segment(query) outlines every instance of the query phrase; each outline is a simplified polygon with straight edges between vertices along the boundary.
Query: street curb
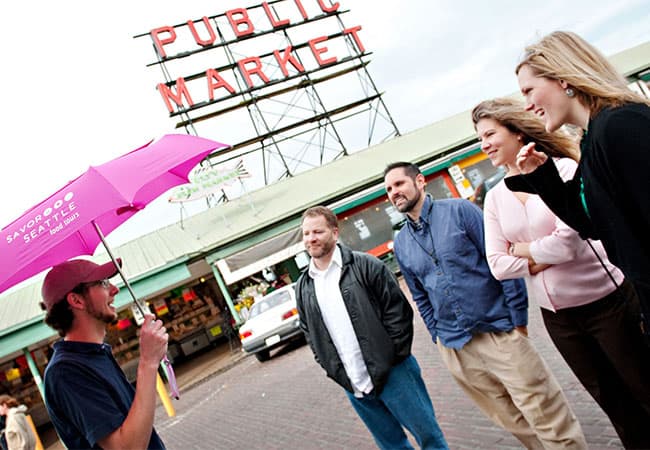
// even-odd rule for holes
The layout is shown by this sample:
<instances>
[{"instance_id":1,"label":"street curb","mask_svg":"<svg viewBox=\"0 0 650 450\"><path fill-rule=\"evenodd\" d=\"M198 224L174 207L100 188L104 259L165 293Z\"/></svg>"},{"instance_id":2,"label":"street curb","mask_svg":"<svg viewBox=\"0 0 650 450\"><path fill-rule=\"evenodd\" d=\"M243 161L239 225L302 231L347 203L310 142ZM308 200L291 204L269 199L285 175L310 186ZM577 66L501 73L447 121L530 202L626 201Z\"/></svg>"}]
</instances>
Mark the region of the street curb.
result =
<instances>
[{"instance_id":1,"label":"street curb","mask_svg":"<svg viewBox=\"0 0 650 450\"><path fill-rule=\"evenodd\" d=\"M185 386L181 387L179 390L181 394L194 388L202 384L216 376L229 370L240 363L245 359L252 355L239 351L238 350L237 354L233 355L232 360L227 364L219 368L200 379L194 381Z\"/></svg>"}]
</instances>

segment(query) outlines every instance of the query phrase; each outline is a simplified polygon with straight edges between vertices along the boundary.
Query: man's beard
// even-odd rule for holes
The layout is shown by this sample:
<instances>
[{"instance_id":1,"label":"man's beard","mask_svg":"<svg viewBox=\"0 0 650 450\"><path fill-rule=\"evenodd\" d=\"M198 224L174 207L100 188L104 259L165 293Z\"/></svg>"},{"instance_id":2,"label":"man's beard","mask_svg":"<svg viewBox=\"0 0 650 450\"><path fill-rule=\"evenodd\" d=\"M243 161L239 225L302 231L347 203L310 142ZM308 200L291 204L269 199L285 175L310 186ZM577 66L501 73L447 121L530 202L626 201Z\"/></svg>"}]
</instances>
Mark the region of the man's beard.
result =
<instances>
[{"instance_id":1,"label":"man's beard","mask_svg":"<svg viewBox=\"0 0 650 450\"><path fill-rule=\"evenodd\" d=\"M416 191L416 195L411 199L406 201L406 203L403 203L401 207L396 207L398 211L405 214L411 212L420 199L421 197L421 193L420 191Z\"/></svg>"},{"instance_id":2,"label":"man's beard","mask_svg":"<svg viewBox=\"0 0 650 450\"><path fill-rule=\"evenodd\" d=\"M311 258L320 258L325 255L331 252L334 247L336 244L335 240L330 242L324 243L321 246L310 253Z\"/></svg>"},{"instance_id":3,"label":"man's beard","mask_svg":"<svg viewBox=\"0 0 650 450\"><path fill-rule=\"evenodd\" d=\"M112 312L108 313L106 312L96 310L92 307L88 312L90 316L99 321L103 322L107 324L114 324L117 320L117 312Z\"/></svg>"}]
</instances>

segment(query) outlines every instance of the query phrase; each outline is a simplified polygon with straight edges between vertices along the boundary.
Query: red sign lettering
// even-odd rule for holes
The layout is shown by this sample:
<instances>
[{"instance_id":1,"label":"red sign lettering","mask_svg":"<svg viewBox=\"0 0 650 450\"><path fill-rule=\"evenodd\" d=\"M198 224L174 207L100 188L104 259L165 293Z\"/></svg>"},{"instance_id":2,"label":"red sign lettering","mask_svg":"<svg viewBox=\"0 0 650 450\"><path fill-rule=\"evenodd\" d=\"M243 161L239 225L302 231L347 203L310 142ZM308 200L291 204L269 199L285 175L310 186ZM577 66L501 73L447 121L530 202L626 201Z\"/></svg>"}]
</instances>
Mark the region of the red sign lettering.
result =
<instances>
[{"instance_id":1,"label":"red sign lettering","mask_svg":"<svg viewBox=\"0 0 650 450\"><path fill-rule=\"evenodd\" d=\"M287 68L287 63L291 63L292 66L299 72L305 72L304 66L291 54L292 49L291 45L287 46L283 55L280 54L280 51L276 50L274 51L274 55L283 74L286 78L289 74Z\"/></svg>"},{"instance_id":2,"label":"red sign lettering","mask_svg":"<svg viewBox=\"0 0 650 450\"><path fill-rule=\"evenodd\" d=\"M164 50L163 46L170 43L174 42L176 38L176 33L173 27L168 26L164 26L153 30L150 33L155 45L157 51L161 58L165 58L167 56ZM170 35L164 39L160 39L158 35L162 33L167 33Z\"/></svg>"},{"instance_id":3,"label":"red sign lettering","mask_svg":"<svg viewBox=\"0 0 650 450\"><path fill-rule=\"evenodd\" d=\"M328 65L337 61L337 57L331 57L326 59L322 59L320 55L328 51L328 47L323 47L317 48L315 44L328 40L327 36L320 36L322 37L315 38L309 41L309 45L315 58L320 66Z\"/></svg>"},{"instance_id":4,"label":"red sign lettering","mask_svg":"<svg viewBox=\"0 0 650 450\"><path fill-rule=\"evenodd\" d=\"M322 11L326 13L331 13L337 11L340 5L338 2L336 2L330 6L328 6L322 1L324 0L318 0L319 5Z\"/></svg>"},{"instance_id":5,"label":"red sign lettering","mask_svg":"<svg viewBox=\"0 0 650 450\"><path fill-rule=\"evenodd\" d=\"M182 77L177 79L176 84L177 90L174 94L173 90L163 83L158 83L157 88L163 98L168 109L170 113L173 112L173 108L170 102L170 99L174 101L179 108L183 105L182 101L182 97L185 97L190 107L194 105L194 104L189 93L185 84L185 81Z\"/></svg>"},{"instance_id":6,"label":"red sign lettering","mask_svg":"<svg viewBox=\"0 0 650 450\"><path fill-rule=\"evenodd\" d=\"M258 75L265 83L269 83L270 79L266 76L262 70L262 63L260 57L249 57L238 61L238 65L241 72L244 77L249 88L255 87L250 75L254 74ZM246 64L254 62L255 66L251 68L247 68Z\"/></svg>"},{"instance_id":7,"label":"red sign lettering","mask_svg":"<svg viewBox=\"0 0 650 450\"><path fill-rule=\"evenodd\" d=\"M251 21L245 8L238 8L236 9L230 10L225 13L236 36L239 37L243 37L252 34L254 31L254 27ZM240 25L244 25L246 27L242 30L240 30ZM235 15L241 16L239 18L235 18Z\"/></svg>"},{"instance_id":8,"label":"red sign lettering","mask_svg":"<svg viewBox=\"0 0 650 450\"><path fill-rule=\"evenodd\" d=\"M366 50L359 36L362 27L358 25L343 30L336 34L324 35L304 41L300 44L288 45L283 49L269 49L261 56L244 57L228 68L227 72L222 68L222 74L215 68L210 68L205 71L207 93L210 101L216 101L218 89L225 89L230 96L236 94L236 86L232 81L238 77L232 72L239 70L248 88L256 88L253 76L257 77L257 85L271 83L271 79L267 74L274 74L277 66L285 78L313 70L314 62L320 67L336 64L340 60L333 53L342 46L334 44L331 51L326 41L338 39L353 40L359 52L364 54ZM219 16L227 18L235 38L255 37L256 32L291 28L302 23L300 17L306 21L311 20L303 4L304 0L293 0L297 11L292 15L284 8L280 14L266 0L253 7L231 9ZM185 25L197 46L205 48L227 45L232 38L219 35L212 18L204 16L199 20L189 20L177 27L165 26L153 29L149 33L157 53L163 61L169 58L168 54L170 44L181 45L181 42L188 42L188 36L177 40L177 33L183 32ZM178 77L174 85L169 83L158 83L157 88L169 112L195 106L184 77ZM338 14L340 3L334 0L331 5L323 0L317 0L318 6L325 15ZM271 28L266 24L254 24L249 12L255 8L262 9ZM307 61L300 52L310 50L314 59ZM186 56L193 51L175 51L176 55L170 57ZM313 18L319 20L324 15L317 15ZM274 71L269 71L267 64L272 67ZM278 76L272 75L275 82Z\"/></svg>"},{"instance_id":9,"label":"red sign lettering","mask_svg":"<svg viewBox=\"0 0 650 450\"><path fill-rule=\"evenodd\" d=\"M265 12L273 28L276 29L286 25L290 25L290 20L288 19L281 20L277 21L276 20L267 2L263 2L262 5Z\"/></svg>"},{"instance_id":10,"label":"red sign lettering","mask_svg":"<svg viewBox=\"0 0 650 450\"><path fill-rule=\"evenodd\" d=\"M219 74L217 70L213 69L208 69L206 72L206 76L207 80L210 100L214 100L214 91L219 88L225 88L232 94L236 93L235 92L234 88Z\"/></svg>"},{"instance_id":11,"label":"red sign lettering","mask_svg":"<svg viewBox=\"0 0 650 450\"><path fill-rule=\"evenodd\" d=\"M196 29L193 21L189 20L187 23L197 44L198 44L204 47L212 45L216 41L216 36L212 27L211 26L208 18L204 16L202 19L202 21L210 37L209 41L200 38Z\"/></svg>"}]
</instances>

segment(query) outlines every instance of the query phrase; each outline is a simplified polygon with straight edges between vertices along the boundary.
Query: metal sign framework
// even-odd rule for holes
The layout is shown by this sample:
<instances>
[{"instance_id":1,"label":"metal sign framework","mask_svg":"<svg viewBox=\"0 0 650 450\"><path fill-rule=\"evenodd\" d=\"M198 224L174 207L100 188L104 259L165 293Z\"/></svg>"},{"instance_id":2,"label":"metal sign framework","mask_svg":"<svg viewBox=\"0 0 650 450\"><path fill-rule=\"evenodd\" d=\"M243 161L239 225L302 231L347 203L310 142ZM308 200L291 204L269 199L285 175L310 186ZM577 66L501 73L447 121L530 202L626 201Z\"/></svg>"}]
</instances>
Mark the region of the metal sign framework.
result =
<instances>
[{"instance_id":1,"label":"metal sign framework","mask_svg":"<svg viewBox=\"0 0 650 450\"><path fill-rule=\"evenodd\" d=\"M324 164L399 135L399 131L368 71L369 56L358 35L361 26L346 29L341 16L349 11L340 10L338 3L325 4L323 0L309 4L300 0L275 0L164 28L168 34L151 32L134 37L152 36L158 60L147 65L160 67L165 81L157 87L167 105L170 117L179 119L175 128L183 128L188 134L215 137L234 144L211 158L210 165L242 159L258 181L257 173L262 170L262 186ZM195 38L209 36L198 48L167 55L160 44L170 42L189 28ZM197 72L179 77L177 73L191 69L190 59L208 60ZM326 29L330 34L314 38L312 31ZM209 98L195 103L192 98L207 92ZM215 68L205 71L206 63ZM260 24L267 25L260 32Z\"/></svg>"}]
</instances>

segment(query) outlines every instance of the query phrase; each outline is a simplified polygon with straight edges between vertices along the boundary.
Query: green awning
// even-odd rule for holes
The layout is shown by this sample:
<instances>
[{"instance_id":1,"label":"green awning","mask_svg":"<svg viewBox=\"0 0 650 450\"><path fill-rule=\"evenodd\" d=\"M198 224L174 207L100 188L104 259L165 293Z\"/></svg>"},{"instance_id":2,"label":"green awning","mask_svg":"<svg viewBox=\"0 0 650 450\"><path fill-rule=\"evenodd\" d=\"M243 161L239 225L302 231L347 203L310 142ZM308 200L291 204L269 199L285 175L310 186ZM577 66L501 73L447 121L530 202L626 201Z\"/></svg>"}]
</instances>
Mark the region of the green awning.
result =
<instances>
[{"instance_id":1,"label":"green awning","mask_svg":"<svg viewBox=\"0 0 650 450\"><path fill-rule=\"evenodd\" d=\"M41 321L29 325L21 328L0 338L0 361L7 356L45 340L48 340L58 333Z\"/></svg>"}]
</instances>

